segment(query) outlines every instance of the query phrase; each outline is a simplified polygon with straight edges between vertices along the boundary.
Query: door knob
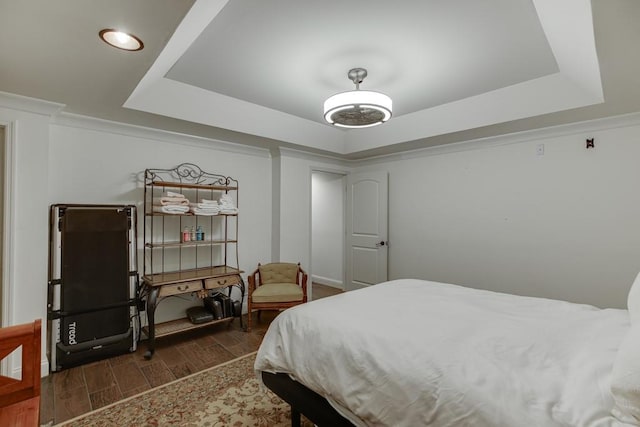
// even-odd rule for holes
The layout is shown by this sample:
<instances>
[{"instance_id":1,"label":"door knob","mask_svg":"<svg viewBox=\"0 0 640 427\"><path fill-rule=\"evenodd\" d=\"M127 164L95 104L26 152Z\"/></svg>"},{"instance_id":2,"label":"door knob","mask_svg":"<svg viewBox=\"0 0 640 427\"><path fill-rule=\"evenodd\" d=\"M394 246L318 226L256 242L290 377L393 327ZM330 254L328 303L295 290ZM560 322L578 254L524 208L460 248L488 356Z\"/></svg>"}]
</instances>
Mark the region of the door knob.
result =
<instances>
[{"instance_id":1,"label":"door knob","mask_svg":"<svg viewBox=\"0 0 640 427\"><path fill-rule=\"evenodd\" d=\"M381 247L387 245L388 247L388 242L382 241L375 243L376 248L377 247Z\"/></svg>"}]
</instances>

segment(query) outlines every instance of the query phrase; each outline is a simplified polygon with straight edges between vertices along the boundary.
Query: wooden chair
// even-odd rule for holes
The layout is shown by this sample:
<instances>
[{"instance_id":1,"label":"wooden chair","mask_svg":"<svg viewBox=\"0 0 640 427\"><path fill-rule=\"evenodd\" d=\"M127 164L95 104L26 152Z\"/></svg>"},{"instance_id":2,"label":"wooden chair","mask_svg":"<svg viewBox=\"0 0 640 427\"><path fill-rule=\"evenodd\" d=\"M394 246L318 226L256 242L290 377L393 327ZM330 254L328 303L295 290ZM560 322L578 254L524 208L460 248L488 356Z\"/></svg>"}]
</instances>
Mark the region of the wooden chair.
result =
<instances>
[{"instance_id":1,"label":"wooden chair","mask_svg":"<svg viewBox=\"0 0 640 427\"><path fill-rule=\"evenodd\" d=\"M41 366L41 320L39 319L32 323L0 328L0 360L4 359L16 349L21 347L22 357L22 364L21 379L0 376L0 426L39 426L40 408Z\"/></svg>"},{"instance_id":2,"label":"wooden chair","mask_svg":"<svg viewBox=\"0 0 640 427\"><path fill-rule=\"evenodd\" d=\"M248 276L248 312L247 331L251 331L252 317L253 310L258 310L258 320L260 315L260 310L279 310L284 309L307 302L307 275L300 266L300 264L288 263L269 263L263 265L259 263L256 270Z\"/></svg>"}]
</instances>

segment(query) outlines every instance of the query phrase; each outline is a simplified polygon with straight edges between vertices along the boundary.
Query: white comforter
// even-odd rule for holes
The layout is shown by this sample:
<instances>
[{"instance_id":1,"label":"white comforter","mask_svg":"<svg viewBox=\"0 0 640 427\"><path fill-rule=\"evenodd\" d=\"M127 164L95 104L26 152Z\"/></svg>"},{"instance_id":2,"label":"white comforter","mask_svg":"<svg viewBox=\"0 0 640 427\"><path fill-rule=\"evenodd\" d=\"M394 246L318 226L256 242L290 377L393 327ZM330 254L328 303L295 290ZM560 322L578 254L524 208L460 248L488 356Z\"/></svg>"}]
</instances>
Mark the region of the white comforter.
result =
<instances>
[{"instance_id":1,"label":"white comforter","mask_svg":"<svg viewBox=\"0 0 640 427\"><path fill-rule=\"evenodd\" d=\"M380 426L452 426L495 427L608 426L619 425L611 416L610 374L618 346L629 327L627 310L605 309L553 300L516 296L427 281L406 279L388 282L288 309L273 321L260 347L255 365L255 371L283 372L327 398L335 408L357 425Z\"/></svg>"}]
</instances>

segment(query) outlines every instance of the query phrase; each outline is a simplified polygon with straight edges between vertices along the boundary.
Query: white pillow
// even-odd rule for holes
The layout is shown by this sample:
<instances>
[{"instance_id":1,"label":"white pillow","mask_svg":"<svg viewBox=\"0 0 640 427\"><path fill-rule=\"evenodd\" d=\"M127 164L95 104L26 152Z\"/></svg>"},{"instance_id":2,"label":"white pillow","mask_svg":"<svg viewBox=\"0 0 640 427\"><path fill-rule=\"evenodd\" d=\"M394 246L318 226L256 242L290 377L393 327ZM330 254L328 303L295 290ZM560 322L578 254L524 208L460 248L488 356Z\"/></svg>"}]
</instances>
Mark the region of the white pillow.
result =
<instances>
[{"instance_id":1,"label":"white pillow","mask_svg":"<svg viewBox=\"0 0 640 427\"><path fill-rule=\"evenodd\" d=\"M631 326L619 347L613 367L611 382L611 391L615 403L611 414L622 422L640 425L640 272L636 277L628 293L627 304Z\"/></svg>"},{"instance_id":2,"label":"white pillow","mask_svg":"<svg viewBox=\"0 0 640 427\"><path fill-rule=\"evenodd\" d=\"M632 325L635 324L640 324L640 272L636 277L634 283L629 291L627 301L627 305Z\"/></svg>"},{"instance_id":3,"label":"white pillow","mask_svg":"<svg viewBox=\"0 0 640 427\"><path fill-rule=\"evenodd\" d=\"M618 350L612 371L611 390L615 404L612 410L612 415L622 422L640 426L640 323L637 323L631 327Z\"/></svg>"}]
</instances>

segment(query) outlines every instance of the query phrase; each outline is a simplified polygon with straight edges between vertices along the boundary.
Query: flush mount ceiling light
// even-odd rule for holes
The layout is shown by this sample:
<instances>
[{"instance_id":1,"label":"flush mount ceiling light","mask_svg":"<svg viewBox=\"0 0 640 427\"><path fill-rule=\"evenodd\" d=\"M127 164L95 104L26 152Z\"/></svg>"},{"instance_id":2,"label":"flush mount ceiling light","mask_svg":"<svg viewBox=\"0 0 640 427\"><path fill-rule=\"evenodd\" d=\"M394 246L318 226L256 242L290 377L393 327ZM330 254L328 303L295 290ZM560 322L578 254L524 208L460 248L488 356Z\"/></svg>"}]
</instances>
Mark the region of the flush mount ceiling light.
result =
<instances>
[{"instance_id":1,"label":"flush mount ceiling light","mask_svg":"<svg viewBox=\"0 0 640 427\"><path fill-rule=\"evenodd\" d=\"M362 68L354 68L348 71L348 77L356 86L355 90L336 94L327 99L324 104L324 117L327 122L336 126L348 128L361 128L374 126L385 122L392 116L392 100L388 96L378 92L370 91L363 91L359 90L359 85L367 75L367 70Z\"/></svg>"},{"instance_id":2,"label":"flush mount ceiling light","mask_svg":"<svg viewBox=\"0 0 640 427\"><path fill-rule=\"evenodd\" d=\"M142 50L144 46L142 41L137 37L131 34L112 29L104 29L99 32L100 38L105 42L110 45L117 48L130 51L137 51Z\"/></svg>"}]
</instances>

